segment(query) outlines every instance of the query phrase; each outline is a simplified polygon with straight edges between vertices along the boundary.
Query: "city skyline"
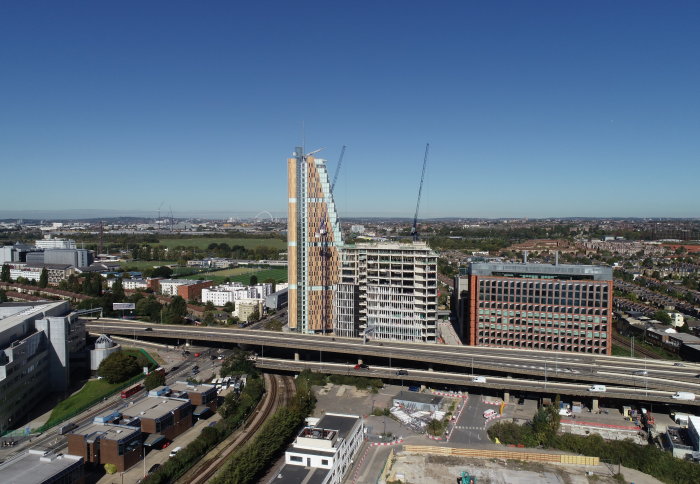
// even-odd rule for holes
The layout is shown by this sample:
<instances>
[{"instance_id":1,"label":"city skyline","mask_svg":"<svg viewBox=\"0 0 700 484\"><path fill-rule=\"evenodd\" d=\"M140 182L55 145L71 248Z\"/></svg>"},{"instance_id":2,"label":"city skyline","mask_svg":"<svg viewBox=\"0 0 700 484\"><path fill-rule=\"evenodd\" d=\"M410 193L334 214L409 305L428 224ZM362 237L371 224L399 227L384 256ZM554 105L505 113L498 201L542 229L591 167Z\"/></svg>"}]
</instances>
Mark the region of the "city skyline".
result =
<instances>
[{"instance_id":1,"label":"city skyline","mask_svg":"<svg viewBox=\"0 0 700 484\"><path fill-rule=\"evenodd\" d=\"M411 218L414 212L424 144L432 143L419 217L545 218L550 217L696 217L699 198L693 183L699 174L700 66L694 46L699 42L700 4L676 1L671 7L651 2L590 2L581 7L546 1L532 7L517 1L495 5L402 3L400 7L362 3L335 9L327 4L275 5L272 15L268 4L237 6L215 1L204 7L182 2L59 5L48 2L35 4L3 4L0 9L3 103L0 112L0 159L18 182L4 183L0 192L0 218L29 217L38 211L57 217L89 208L100 215L155 214L159 205L176 216L270 212L279 217L286 212L286 159L303 139L308 152L320 148L333 175L342 144L348 147L335 193L339 217L377 216Z\"/></svg>"}]
</instances>

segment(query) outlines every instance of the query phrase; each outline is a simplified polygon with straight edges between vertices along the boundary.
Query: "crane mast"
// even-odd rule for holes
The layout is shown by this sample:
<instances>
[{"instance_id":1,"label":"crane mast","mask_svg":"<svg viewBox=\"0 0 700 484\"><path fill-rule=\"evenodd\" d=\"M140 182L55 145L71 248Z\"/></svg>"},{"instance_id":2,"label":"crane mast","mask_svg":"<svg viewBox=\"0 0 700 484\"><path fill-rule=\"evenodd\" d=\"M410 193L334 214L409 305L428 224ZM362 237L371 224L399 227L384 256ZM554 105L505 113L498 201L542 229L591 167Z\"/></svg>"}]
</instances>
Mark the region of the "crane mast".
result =
<instances>
[{"instance_id":1,"label":"crane mast","mask_svg":"<svg viewBox=\"0 0 700 484\"><path fill-rule=\"evenodd\" d=\"M338 177L342 164L344 155L345 153L346 147L347 146L343 145L341 151L338 164L336 168L336 171L330 188L330 192L333 193Z\"/></svg>"},{"instance_id":2,"label":"crane mast","mask_svg":"<svg viewBox=\"0 0 700 484\"><path fill-rule=\"evenodd\" d=\"M417 226L418 216L421 198L422 190L426 168L429 150L429 143L426 144L425 152L422 169L416 208L414 218L413 225L411 230L411 234L413 241L417 241L419 237Z\"/></svg>"}]
</instances>

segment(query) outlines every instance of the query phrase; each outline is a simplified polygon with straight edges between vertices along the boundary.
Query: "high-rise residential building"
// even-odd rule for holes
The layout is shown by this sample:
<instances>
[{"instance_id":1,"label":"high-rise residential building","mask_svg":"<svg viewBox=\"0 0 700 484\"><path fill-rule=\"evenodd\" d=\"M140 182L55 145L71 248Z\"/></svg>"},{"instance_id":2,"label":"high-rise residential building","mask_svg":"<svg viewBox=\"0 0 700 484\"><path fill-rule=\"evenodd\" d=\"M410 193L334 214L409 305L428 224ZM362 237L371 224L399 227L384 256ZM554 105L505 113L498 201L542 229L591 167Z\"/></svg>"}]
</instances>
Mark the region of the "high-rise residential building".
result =
<instances>
[{"instance_id":1,"label":"high-rise residential building","mask_svg":"<svg viewBox=\"0 0 700 484\"><path fill-rule=\"evenodd\" d=\"M460 288L461 300L466 297L467 325L465 332L466 344L473 345L577 352L599 354L611 354L612 304L613 293L612 268L599 266L519 263L471 263L466 272L468 281L466 289Z\"/></svg>"},{"instance_id":2,"label":"high-rise residential building","mask_svg":"<svg viewBox=\"0 0 700 484\"><path fill-rule=\"evenodd\" d=\"M436 339L437 309L437 254L424 242L403 243L390 242L364 243L343 247L340 278L335 296L334 334L350 337L364 335L372 339L435 343Z\"/></svg>"},{"instance_id":3,"label":"high-rise residential building","mask_svg":"<svg viewBox=\"0 0 700 484\"><path fill-rule=\"evenodd\" d=\"M332 194L325 160L303 152L303 148L297 147L292 157L288 159L288 232L289 328L304 333L321 333L330 332L333 328L333 288L338 281L338 271L339 259L338 250L343 244L339 223Z\"/></svg>"}]
</instances>

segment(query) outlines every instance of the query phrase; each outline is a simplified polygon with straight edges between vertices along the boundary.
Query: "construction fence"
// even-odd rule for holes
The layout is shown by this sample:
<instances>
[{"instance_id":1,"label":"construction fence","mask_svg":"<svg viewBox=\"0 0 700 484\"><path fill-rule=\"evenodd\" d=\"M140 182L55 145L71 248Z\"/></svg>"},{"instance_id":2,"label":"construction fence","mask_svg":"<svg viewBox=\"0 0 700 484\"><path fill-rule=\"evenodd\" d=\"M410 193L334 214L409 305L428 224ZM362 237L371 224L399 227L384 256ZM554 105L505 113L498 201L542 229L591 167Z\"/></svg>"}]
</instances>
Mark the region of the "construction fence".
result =
<instances>
[{"instance_id":1,"label":"construction fence","mask_svg":"<svg viewBox=\"0 0 700 484\"><path fill-rule=\"evenodd\" d=\"M570 464L577 465L594 466L598 465L600 461L598 457L531 452L507 451L480 449L470 449L432 446L404 445L403 447L404 451L410 453L440 455L456 456L472 458L493 459L506 459L537 462L543 462L559 464Z\"/></svg>"}]
</instances>

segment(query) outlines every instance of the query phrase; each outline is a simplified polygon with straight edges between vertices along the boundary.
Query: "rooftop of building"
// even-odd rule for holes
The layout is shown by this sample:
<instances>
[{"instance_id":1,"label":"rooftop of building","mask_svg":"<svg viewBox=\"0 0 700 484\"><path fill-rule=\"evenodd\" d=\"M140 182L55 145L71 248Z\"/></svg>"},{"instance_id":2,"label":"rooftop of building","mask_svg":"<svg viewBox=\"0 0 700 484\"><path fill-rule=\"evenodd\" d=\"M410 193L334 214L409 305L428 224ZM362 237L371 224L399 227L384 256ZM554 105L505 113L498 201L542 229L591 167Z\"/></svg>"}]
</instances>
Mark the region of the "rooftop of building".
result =
<instances>
[{"instance_id":1,"label":"rooftop of building","mask_svg":"<svg viewBox=\"0 0 700 484\"><path fill-rule=\"evenodd\" d=\"M147 397L128 406L121 410L124 415L130 417L137 417L149 419L157 419L172 411L189 404L189 400L176 398L170 398L162 397Z\"/></svg>"},{"instance_id":2,"label":"rooftop of building","mask_svg":"<svg viewBox=\"0 0 700 484\"><path fill-rule=\"evenodd\" d=\"M45 268L47 269L65 270L73 266L69 264L59 264L37 263L27 263L26 267L31 268L40 268L38 269Z\"/></svg>"},{"instance_id":3,"label":"rooftop of building","mask_svg":"<svg viewBox=\"0 0 700 484\"><path fill-rule=\"evenodd\" d=\"M604 266L559 264L519 263L479 262L469 263L468 274L472 275L491 276L520 276L524 275L536 277L541 276L545 278L557 277L566 278L574 277L605 281L612 280L612 268Z\"/></svg>"},{"instance_id":4,"label":"rooftop of building","mask_svg":"<svg viewBox=\"0 0 700 484\"><path fill-rule=\"evenodd\" d=\"M6 303L0 304L0 334L20 324L29 319L40 319L44 318L47 312L56 310L65 305L65 313L67 314L70 308L68 301L38 301L40 302L24 303L23 305L7 304Z\"/></svg>"},{"instance_id":5,"label":"rooftop of building","mask_svg":"<svg viewBox=\"0 0 700 484\"><path fill-rule=\"evenodd\" d=\"M330 470L322 468L306 467L302 465L295 465L285 464L280 470L272 482L275 484L297 484L302 483L309 484L320 484L324 482Z\"/></svg>"},{"instance_id":6,"label":"rooftop of building","mask_svg":"<svg viewBox=\"0 0 700 484\"><path fill-rule=\"evenodd\" d=\"M98 423L94 422L78 428L69 433L84 436L89 440L94 440L97 438L118 441L127 440L138 434L138 435L142 434L140 428L123 425L108 423Z\"/></svg>"},{"instance_id":7,"label":"rooftop of building","mask_svg":"<svg viewBox=\"0 0 700 484\"><path fill-rule=\"evenodd\" d=\"M327 413L312 427L316 429L322 429L326 431L333 431L337 433L337 437L340 438L345 439L359 420L360 420L360 416L356 415L351 415ZM326 434L322 437L325 438L332 439L335 435L331 436ZM306 437L310 437L308 434Z\"/></svg>"},{"instance_id":8,"label":"rooftop of building","mask_svg":"<svg viewBox=\"0 0 700 484\"><path fill-rule=\"evenodd\" d=\"M211 390L216 390L216 387L214 385L198 383L196 384L180 381L168 385L172 392L176 393L185 392L200 393L204 393Z\"/></svg>"},{"instance_id":9,"label":"rooftop of building","mask_svg":"<svg viewBox=\"0 0 700 484\"><path fill-rule=\"evenodd\" d=\"M689 425L689 429L691 425L691 423L693 428L694 428L696 432L700 432L700 417L698 416L690 416L688 417Z\"/></svg>"},{"instance_id":10,"label":"rooftop of building","mask_svg":"<svg viewBox=\"0 0 700 484\"><path fill-rule=\"evenodd\" d=\"M367 249L392 250L408 250L433 251L425 241L408 241L404 242L392 241L372 241L370 242L359 242L355 244L349 244L343 247L345 248L352 249Z\"/></svg>"},{"instance_id":11,"label":"rooftop of building","mask_svg":"<svg viewBox=\"0 0 700 484\"><path fill-rule=\"evenodd\" d=\"M58 454L42 450L30 450L0 464L0 474L3 482L18 484L30 484L46 482L53 482L52 478L57 475L68 471L70 468L82 466L82 457L68 454Z\"/></svg>"}]
</instances>

